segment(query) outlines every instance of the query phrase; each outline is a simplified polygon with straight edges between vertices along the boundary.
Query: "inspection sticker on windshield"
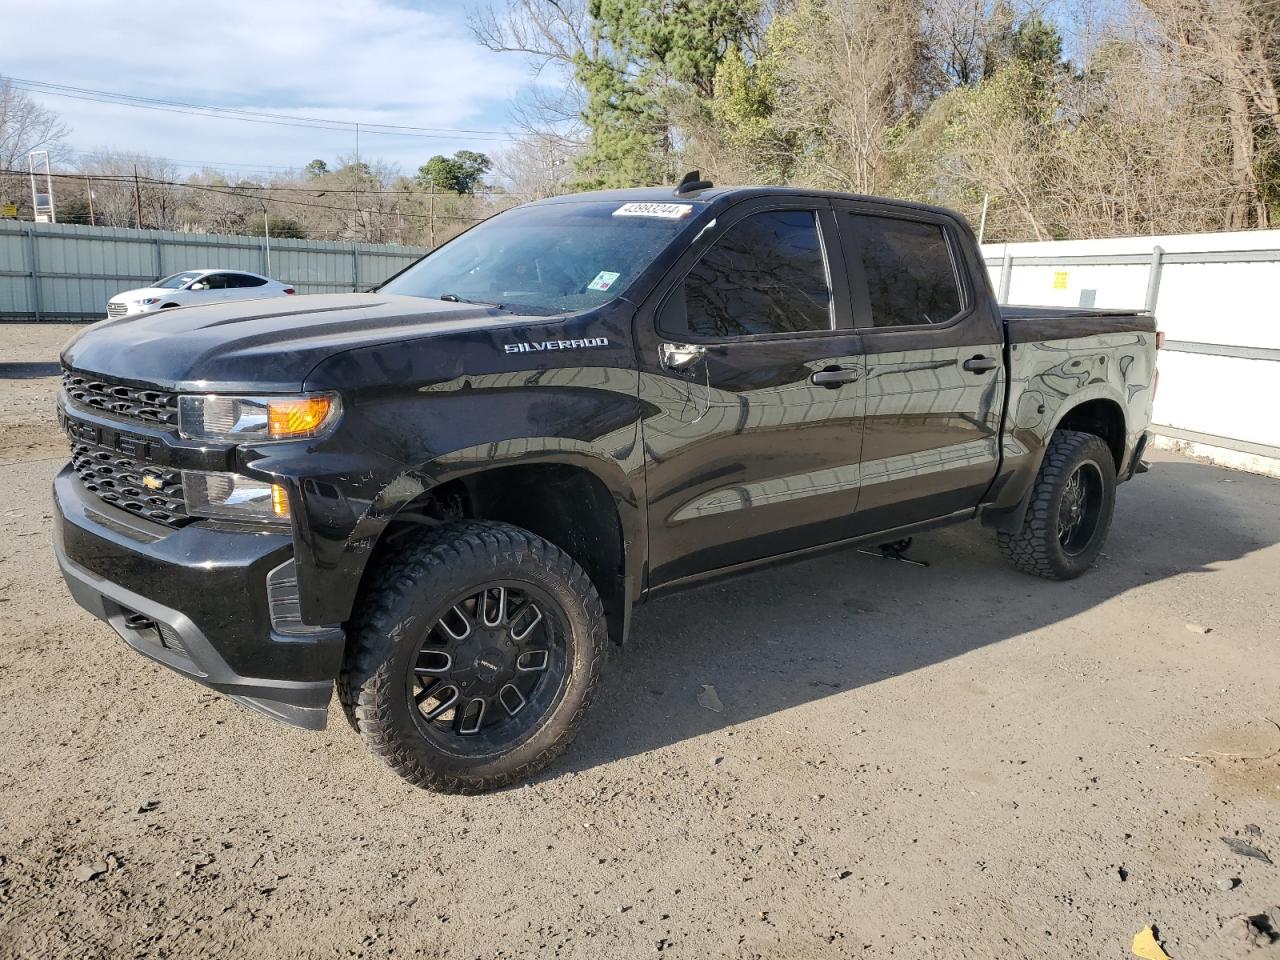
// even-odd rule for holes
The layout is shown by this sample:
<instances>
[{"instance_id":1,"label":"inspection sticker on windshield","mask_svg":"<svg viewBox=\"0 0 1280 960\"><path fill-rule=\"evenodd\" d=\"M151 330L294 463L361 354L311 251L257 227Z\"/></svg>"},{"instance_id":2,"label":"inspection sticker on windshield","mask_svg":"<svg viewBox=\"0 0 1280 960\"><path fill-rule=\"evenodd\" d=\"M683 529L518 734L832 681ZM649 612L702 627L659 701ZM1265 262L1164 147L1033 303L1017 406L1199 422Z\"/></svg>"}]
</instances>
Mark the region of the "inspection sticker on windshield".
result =
<instances>
[{"instance_id":1,"label":"inspection sticker on windshield","mask_svg":"<svg viewBox=\"0 0 1280 960\"><path fill-rule=\"evenodd\" d=\"M600 271L588 286L588 289L600 291L607 291L620 276L619 272Z\"/></svg>"},{"instance_id":2,"label":"inspection sticker on windshield","mask_svg":"<svg viewBox=\"0 0 1280 960\"><path fill-rule=\"evenodd\" d=\"M623 216L646 217L666 219L681 219L690 215L693 208L691 204L652 202L627 202L613 212L613 216Z\"/></svg>"}]
</instances>

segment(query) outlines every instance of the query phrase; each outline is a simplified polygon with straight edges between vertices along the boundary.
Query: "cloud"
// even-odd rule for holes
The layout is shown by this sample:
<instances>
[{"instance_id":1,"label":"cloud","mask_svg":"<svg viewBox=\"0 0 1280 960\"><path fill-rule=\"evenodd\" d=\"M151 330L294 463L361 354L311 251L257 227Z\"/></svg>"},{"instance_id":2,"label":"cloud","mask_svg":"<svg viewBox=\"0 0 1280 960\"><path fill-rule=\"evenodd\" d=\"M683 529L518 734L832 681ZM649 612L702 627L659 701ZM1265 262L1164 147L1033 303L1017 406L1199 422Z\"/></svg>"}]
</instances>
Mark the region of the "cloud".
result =
<instances>
[{"instance_id":1,"label":"cloud","mask_svg":"<svg viewBox=\"0 0 1280 960\"><path fill-rule=\"evenodd\" d=\"M9 36L41 37L56 25L52 44L10 44L3 69L13 76L152 97L312 117L439 128L500 129L507 125L506 106L531 79L518 58L489 53L470 37L459 4L425 10L385 0L341 0L324 4L299 0L227 0L195 7L152 0L121 1L44 0L36 4L14 4L5 17ZM72 147L83 151L103 147L147 152L176 159L300 166L313 157L352 153L354 132L317 131L99 104L40 94L39 100L59 112L73 128ZM361 137L361 153L415 167L433 153L469 148L492 151L502 145L479 135L443 134L437 139L377 135L367 130Z\"/></svg>"}]
</instances>

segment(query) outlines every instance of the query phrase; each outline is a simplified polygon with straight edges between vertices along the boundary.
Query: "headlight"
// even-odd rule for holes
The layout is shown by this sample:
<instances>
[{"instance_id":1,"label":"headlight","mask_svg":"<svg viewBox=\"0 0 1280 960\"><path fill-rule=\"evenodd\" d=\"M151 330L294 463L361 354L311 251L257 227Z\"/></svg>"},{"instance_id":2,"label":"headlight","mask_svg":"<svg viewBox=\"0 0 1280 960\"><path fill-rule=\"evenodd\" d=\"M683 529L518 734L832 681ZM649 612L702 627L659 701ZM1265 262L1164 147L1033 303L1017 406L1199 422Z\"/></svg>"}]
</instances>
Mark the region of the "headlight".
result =
<instances>
[{"instance_id":1,"label":"headlight","mask_svg":"<svg viewBox=\"0 0 1280 960\"><path fill-rule=\"evenodd\" d=\"M182 471L182 481L188 512L195 516L218 518L256 520L286 520L289 516L289 504L286 490L281 485L262 482L231 473L217 473Z\"/></svg>"},{"instance_id":2,"label":"headlight","mask_svg":"<svg viewBox=\"0 0 1280 960\"><path fill-rule=\"evenodd\" d=\"M317 436L333 426L341 414L341 401L332 393L290 396L180 396L179 401L179 432L185 439L242 442L269 440L299 439Z\"/></svg>"},{"instance_id":3,"label":"headlight","mask_svg":"<svg viewBox=\"0 0 1280 960\"><path fill-rule=\"evenodd\" d=\"M153 305L161 302L162 298L156 297L150 297L136 301L141 305Z\"/></svg>"}]
</instances>

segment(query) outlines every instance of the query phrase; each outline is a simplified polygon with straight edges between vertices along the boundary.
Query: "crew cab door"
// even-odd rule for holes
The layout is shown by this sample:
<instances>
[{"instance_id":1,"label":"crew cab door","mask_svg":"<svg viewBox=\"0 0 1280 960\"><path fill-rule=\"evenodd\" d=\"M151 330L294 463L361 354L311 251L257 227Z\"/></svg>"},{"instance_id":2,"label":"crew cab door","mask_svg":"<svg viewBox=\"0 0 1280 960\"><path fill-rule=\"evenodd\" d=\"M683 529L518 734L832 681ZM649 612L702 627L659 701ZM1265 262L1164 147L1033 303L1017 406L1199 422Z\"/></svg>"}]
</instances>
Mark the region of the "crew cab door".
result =
<instances>
[{"instance_id":1,"label":"crew cab door","mask_svg":"<svg viewBox=\"0 0 1280 960\"><path fill-rule=\"evenodd\" d=\"M866 371L864 382L866 405L862 447L858 531L865 534L975 509L998 467L1000 419L1004 394L1003 331L980 264L973 262L976 245L970 233L945 215L865 202L833 201L833 208L842 240L857 330L861 331Z\"/></svg>"},{"instance_id":2,"label":"crew cab door","mask_svg":"<svg viewBox=\"0 0 1280 960\"><path fill-rule=\"evenodd\" d=\"M849 536L857 505L863 367L829 201L798 197L752 201L735 206L705 229L637 314L636 326L649 522L649 582L651 586Z\"/></svg>"}]
</instances>

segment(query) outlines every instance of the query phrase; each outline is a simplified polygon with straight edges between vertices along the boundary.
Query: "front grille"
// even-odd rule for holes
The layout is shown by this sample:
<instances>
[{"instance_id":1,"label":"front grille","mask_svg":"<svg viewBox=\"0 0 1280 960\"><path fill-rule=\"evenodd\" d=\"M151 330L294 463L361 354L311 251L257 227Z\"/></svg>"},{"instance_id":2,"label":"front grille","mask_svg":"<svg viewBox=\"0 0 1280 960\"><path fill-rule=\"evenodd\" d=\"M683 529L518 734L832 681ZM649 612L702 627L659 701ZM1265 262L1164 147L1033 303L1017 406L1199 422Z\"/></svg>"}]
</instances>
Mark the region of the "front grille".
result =
<instances>
[{"instance_id":1,"label":"front grille","mask_svg":"<svg viewBox=\"0 0 1280 960\"><path fill-rule=\"evenodd\" d=\"M180 472L138 462L108 448L71 440L71 464L85 488L106 502L146 518L173 526L179 526L189 521Z\"/></svg>"},{"instance_id":2,"label":"front grille","mask_svg":"<svg viewBox=\"0 0 1280 960\"><path fill-rule=\"evenodd\" d=\"M121 303L109 302L107 305L107 311L108 317L117 317L124 316L128 310L127 304Z\"/></svg>"},{"instance_id":3,"label":"front grille","mask_svg":"<svg viewBox=\"0 0 1280 960\"><path fill-rule=\"evenodd\" d=\"M136 387L64 369L62 379L63 390L73 403L122 419L150 426L175 426L177 422L177 395L149 388Z\"/></svg>"}]
</instances>

